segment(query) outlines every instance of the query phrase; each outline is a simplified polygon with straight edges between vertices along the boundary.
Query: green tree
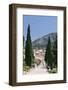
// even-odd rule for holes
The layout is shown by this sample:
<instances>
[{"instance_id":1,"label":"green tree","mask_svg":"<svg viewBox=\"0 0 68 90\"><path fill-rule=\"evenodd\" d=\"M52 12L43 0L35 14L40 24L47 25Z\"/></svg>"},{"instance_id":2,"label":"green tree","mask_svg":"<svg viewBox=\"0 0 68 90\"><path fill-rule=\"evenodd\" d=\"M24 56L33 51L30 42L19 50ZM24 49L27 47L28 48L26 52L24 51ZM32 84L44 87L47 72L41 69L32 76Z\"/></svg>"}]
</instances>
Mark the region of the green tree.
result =
<instances>
[{"instance_id":1,"label":"green tree","mask_svg":"<svg viewBox=\"0 0 68 90\"><path fill-rule=\"evenodd\" d=\"M57 36L56 39L54 42L53 49L52 50L53 56L53 60L54 64L53 62L55 68L56 67L57 69Z\"/></svg>"},{"instance_id":2,"label":"green tree","mask_svg":"<svg viewBox=\"0 0 68 90\"><path fill-rule=\"evenodd\" d=\"M57 68L57 37L56 39L53 44L52 42L51 44L50 38L49 36L48 41L48 42L45 54L45 61L47 65L47 68L50 68L52 71L53 68Z\"/></svg>"},{"instance_id":3,"label":"green tree","mask_svg":"<svg viewBox=\"0 0 68 90\"><path fill-rule=\"evenodd\" d=\"M25 65L25 56L24 58L25 50L24 52L25 45L24 47L25 43L25 39L23 34L23 65Z\"/></svg>"},{"instance_id":4,"label":"green tree","mask_svg":"<svg viewBox=\"0 0 68 90\"><path fill-rule=\"evenodd\" d=\"M52 56L51 43L50 36L48 39L48 42L45 54L45 61L47 64L47 68L48 66L51 70L53 68L52 65L52 60L53 60Z\"/></svg>"},{"instance_id":5,"label":"green tree","mask_svg":"<svg viewBox=\"0 0 68 90\"><path fill-rule=\"evenodd\" d=\"M25 39L23 35L23 47L24 49L24 45L25 41L24 43Z\"/></svg>"},{"instance_id":6,"label":"green tree","mask_svg":"<svg viewBox=\"0 0 68 90\"><path fill-rule=\"evenodd\" d=\"M30 25L28 25L27 34L27 36L25 48L25 62L27 66L31 67L33 60L33 56L32 45L30 32Z\"/></svg>"}]
</instances>

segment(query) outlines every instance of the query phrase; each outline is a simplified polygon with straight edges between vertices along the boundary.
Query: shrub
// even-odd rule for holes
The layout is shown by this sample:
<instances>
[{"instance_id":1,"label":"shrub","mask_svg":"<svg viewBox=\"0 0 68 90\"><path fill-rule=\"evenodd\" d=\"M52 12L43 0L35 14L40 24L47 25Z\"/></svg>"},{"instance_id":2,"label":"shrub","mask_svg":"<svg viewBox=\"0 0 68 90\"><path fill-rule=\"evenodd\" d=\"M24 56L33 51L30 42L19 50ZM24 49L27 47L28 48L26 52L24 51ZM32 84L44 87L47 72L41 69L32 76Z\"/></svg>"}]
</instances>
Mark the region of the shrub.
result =
<instances>
[{"instance_id":1,"label":"shrub","mask_svg":"<svg viewBox=\"0 0 68 90\"><path fill-rule=\"evenodd\" d=\"M24 66L23 69L26 73L27 72L30 70L30 67L28 66Z\"/></svg>"}]
</instances>

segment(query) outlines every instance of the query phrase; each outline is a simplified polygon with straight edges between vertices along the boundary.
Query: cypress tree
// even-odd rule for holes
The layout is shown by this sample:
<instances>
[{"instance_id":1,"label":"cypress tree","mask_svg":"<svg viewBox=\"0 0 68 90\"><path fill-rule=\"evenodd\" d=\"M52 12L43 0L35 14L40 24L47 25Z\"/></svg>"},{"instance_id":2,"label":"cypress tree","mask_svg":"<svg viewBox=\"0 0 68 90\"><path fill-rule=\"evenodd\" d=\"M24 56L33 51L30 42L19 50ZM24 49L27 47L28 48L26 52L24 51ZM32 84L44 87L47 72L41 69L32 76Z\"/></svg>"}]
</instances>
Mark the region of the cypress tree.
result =
<instances>
[{"instance_id":1,"label":"cypress tree","mask_svg":"<svg viewBox=\"0 0 68 90\"><path fill-rule=\"evenodd\" d=\"M27 34L27 36L25 48L25 62L27 66L31 67L32 62L33 58L32 43L31 40L30 29L30 25L28 25Z\"/></svg>"},{"instance_id":2,"label":"cypress tree","mask_svg":"<svg viewBox=\"0 0 68 90\"><path fill-rule=\"evenodd\" d=\"M53 59L54 65L54 67L57 67L57 37L56 40L55 39L52 52L53 53L53 57L54 61Z\"/></svg>"},{"instance_id":3,"label":"cypress tree","mask_svg":"<svg viewBox=\"0 0 68 90\"><path fill-rule=\"evenodd\" d=\"M51 45L50 36L48 39L48 42L45 54L45 62L47 63L47 67L51 68L52 70L52 54L51 49Z\"/></svg>"},{"instance_id":4,"label":"cypress tree","mask_svg":"<svg viewBox=\"0 0 68 90\"><path fill-rule=\"evenodd\" d=\"M45 52L45 61L47 65L47 67L49 67L52 70L53 68L57 68L57 36L56 39L52 45L50 40L50 37L48 38L48 44L47 44L46 52ZM48 68L47 69L48 69Z\"/></svg>"},{"instance_id":5,"label":"cypress tree","mask_svg":"<svg viewBox=\"0 0 68 90\"><path fill-rule=\"evenodd\" d=\"M23 34L23 65L25 65L25 60L24 53L25 55L24 47L25 49L24 43L25 45L25 39Z\"/></svg>"}]
</instances>

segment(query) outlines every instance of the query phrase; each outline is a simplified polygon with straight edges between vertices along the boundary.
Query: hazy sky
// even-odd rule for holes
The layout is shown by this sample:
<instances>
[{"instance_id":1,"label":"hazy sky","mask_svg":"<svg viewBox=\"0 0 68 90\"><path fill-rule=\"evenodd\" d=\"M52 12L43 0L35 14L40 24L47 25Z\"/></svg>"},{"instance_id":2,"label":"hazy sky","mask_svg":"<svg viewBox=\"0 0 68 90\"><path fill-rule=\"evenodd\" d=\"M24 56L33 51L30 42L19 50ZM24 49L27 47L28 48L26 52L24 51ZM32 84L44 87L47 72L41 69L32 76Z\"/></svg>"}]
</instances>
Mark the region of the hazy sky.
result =
<instances>
[{"instance_id":1,"label":"hazy sky","mask_svg":"<svg viewBox=\"0 0 68 90\"><path fill-rule=\"evenodd\" d=\"M49 33L56 32L57 32L57 16L29 16L31 15L27 16L29 15L25 15L23 16L24 20L23 19L24 26L24 37L26 37L27 33L28 24L30 24L31 36L32 41L45 35Z\"/></svg>"}]
</instances>

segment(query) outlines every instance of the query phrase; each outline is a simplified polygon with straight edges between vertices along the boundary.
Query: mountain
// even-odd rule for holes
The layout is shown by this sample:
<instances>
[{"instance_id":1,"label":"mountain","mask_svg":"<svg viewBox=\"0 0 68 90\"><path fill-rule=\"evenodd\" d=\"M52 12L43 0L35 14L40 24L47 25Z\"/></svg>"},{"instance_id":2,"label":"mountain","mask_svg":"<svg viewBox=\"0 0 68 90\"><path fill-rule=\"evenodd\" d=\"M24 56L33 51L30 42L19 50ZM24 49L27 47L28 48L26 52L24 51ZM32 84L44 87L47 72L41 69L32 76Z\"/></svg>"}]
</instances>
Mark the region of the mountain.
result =
<instances>
[{"instance_id":1,"label":"mountain","mask_svg":"<svg viewBox=\"0 0 68 90\"><path fill-rule=\"evenodd\" d=\"M50 33L46 35L45 35L42 37L37 39L32 42L33 49L42 49L40 48L45 49L46 49L48 41L48 37L50 37L51 43L53 43L57 37L57 33L55 31L54 33Z\"/></svg>"}]
</instances>

